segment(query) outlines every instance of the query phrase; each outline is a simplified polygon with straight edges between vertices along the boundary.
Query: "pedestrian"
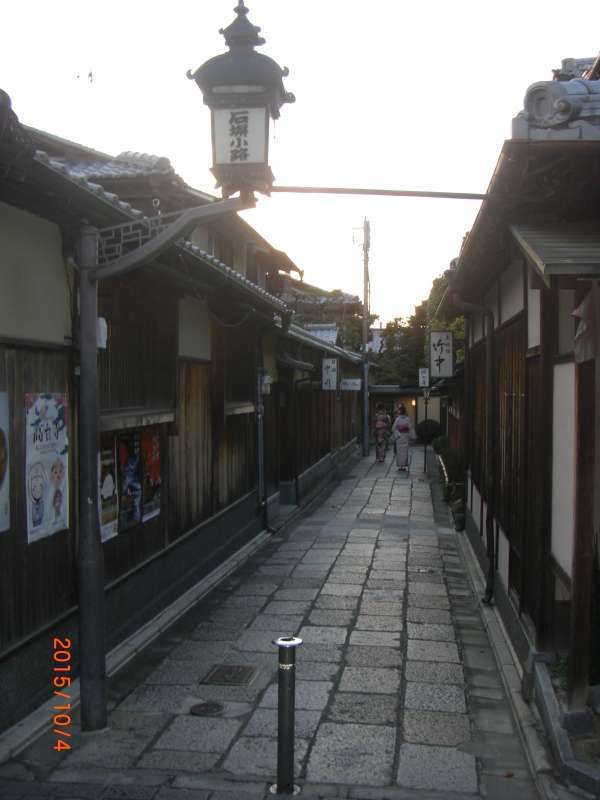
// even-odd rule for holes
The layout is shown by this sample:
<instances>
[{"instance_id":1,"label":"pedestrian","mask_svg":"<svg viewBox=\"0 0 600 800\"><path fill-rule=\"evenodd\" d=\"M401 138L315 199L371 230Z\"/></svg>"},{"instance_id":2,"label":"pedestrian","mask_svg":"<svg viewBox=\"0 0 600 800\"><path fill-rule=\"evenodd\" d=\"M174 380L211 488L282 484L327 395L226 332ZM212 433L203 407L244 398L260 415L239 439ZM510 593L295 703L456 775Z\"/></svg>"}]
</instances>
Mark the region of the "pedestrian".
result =
<instances>
[{"instance_id":1,"label":"pedestrian","mask_svg":"<svg viewBox=\"0 0 600 800\"><path fill-rule=\"evenodd\" d=\"M381 403L376 404L376 410L374 424L374 432L376 451L376 460L379 462L384 462L389 431L391 423L391 417L386 413L385 406Z\"/></svg>"},{"instance_id":2,"label":"pedestrian","mask_svg":"<svg viewBox=\"0 0 600 800\"><path fill-rule=\"evenodd\" d=\"M395 420L392 429L392 434L394 439L396 454L396 462L399 470L408 470L409 464L409 443L412 437L414 440L414 433L411 420L407 415L404 404L400 404L397 409L398 414Z\"/></svg>"}]
</instances>

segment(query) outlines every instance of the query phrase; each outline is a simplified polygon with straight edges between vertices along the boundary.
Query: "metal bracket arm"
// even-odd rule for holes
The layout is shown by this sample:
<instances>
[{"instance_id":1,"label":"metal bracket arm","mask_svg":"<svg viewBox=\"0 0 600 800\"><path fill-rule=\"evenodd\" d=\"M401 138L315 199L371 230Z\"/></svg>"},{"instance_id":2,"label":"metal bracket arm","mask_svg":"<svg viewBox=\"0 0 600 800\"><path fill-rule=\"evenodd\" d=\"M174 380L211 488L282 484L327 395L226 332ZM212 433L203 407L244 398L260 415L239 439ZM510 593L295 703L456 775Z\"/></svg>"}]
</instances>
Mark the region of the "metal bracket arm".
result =
<instances>
[{"instance_id":1,"label":"metal bracket arm","mask_svg":"<svg viewBox=\"0 0 600 800\"><path fill-rule=\"evenodd\" d=\"M97 280L124 275L141 265L152 261L181 238L198 224L230 213L254 207L255 199L247 196L224 200L213 203L184 210L177 219L163 228L153 237L140 246L106 266L95 266L89 273L92 278Z\"/></svg>"}]
</instances>

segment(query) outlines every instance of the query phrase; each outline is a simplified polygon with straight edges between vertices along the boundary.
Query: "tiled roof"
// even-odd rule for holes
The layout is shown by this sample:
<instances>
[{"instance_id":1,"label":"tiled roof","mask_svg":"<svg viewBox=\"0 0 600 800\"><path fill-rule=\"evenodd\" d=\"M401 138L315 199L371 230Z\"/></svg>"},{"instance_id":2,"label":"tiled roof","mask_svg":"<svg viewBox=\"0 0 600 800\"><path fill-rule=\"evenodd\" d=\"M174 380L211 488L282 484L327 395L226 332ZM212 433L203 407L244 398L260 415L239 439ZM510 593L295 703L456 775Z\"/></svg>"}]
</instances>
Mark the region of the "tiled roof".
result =
<instances>
[{"instance_id":1,"label":"tiled roof","mask_svg":"<svg viewBox=\"0 0 600 800\"><path fill-rule=\"evenodd\" d=\"M65 165L72 176L90 179L107 179L112 180L116 179L172 175L176 175L169 159L145 154L125 152L115 158L108 161L102 160L87 162L73 163L62 158L54 157L50 158L53 163Z\"/></svg>"},{"instance_id":2,"label":"tiled roof","mask_svg":"<svg viewBox=\"0 0 600 800\"><path fill-rule=\"evenodd\" d=\"M121 200L118 195L105 191L101 185L89 180L87 176L79 171L77 165L69 165L65 160L52 158L46 152L38 150L34 156L35 160L103 200L131 218L139 219L145 216L141 210L133 208L130 203ZM205 265L217 271L226 278L257 297L275 307L281 312L288 310L286 304L276 296L272 295L220 260L188 241L183 241L176 245L189 254L196 257Z\"/></svg>"}]
</instances>

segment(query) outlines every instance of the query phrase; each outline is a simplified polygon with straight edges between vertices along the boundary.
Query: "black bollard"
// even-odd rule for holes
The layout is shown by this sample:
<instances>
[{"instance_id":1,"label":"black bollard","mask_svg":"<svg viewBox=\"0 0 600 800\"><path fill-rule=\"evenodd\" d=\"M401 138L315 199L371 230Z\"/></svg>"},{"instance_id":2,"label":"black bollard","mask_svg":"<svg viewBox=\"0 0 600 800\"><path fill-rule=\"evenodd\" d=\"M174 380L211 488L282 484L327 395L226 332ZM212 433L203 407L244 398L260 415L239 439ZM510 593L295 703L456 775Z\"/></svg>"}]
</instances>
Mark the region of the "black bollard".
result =
<instances>
[{"instance_id":1,"label":"black bollard","mask_svg":"<svg viewBox=\"0 0 600 800\"><path fill-rule=\"evenodd\" d=\"M295 794L300 791L294 784L295 715L295 672L296 648L302 644L302 639L294 636L280 637L272 642L278 647L278 738L277 761L277 783L271 787L271 792L279 794Z\"/></svg>"}]
</instances>

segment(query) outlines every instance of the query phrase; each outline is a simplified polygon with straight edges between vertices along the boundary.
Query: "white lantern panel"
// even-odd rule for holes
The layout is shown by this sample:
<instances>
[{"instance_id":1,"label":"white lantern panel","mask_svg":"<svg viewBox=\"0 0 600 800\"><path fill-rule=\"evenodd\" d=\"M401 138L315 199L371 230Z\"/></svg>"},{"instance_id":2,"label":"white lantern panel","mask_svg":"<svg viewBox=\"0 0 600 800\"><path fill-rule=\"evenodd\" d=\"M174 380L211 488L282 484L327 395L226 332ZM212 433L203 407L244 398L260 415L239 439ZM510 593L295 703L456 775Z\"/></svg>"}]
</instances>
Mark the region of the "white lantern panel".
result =
<instances>
[{"instance_id":1,"label":"white lantern panel","mask_svg":"<svg viewBox=\"0 0 600 800\"><path fill-rule=\"evenodd\" d=\"M430 374L432 378L452 377L454 370L453 335L451 331L432 331L430 334Z\"/></svg>"},{"instance_id":2,"label":"white lantern panel","mask_svg":"<svg viewBox=\"0 0 600 800\"><path fill-rule=\"evenodd\" d=\"M217 109L213 110L213 127L215 164L229 165L235 164L267 163L267 140L268 130L266 114L266 108L255 108Z\"/></svg>"}]
</instances>

